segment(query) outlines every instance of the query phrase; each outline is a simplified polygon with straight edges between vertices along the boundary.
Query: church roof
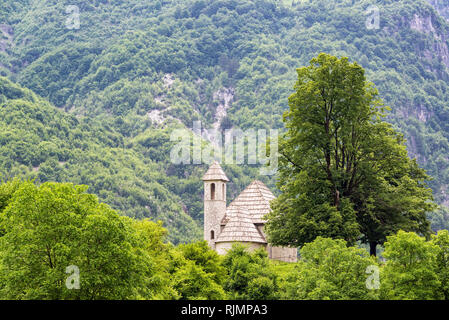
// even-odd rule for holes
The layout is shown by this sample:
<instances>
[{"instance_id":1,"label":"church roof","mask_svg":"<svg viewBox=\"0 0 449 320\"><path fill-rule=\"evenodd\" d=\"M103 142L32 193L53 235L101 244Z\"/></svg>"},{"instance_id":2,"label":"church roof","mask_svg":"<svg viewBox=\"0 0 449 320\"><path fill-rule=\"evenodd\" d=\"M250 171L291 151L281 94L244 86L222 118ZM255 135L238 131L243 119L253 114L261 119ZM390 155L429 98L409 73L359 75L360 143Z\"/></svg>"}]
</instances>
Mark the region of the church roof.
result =
<instances>
[{"instance_id":1,"label":"church roof","mask_svg":"<svg viewBox=\"0 0 449 320\"><path fill-rule=\"evenodd\" d=\"M253 222L251 218L250 213L247 208L244 207L234 206L232 216L229 216L229 220L223 230L218 237L216 242L248 242L265 243L267 242L264 238L258 231Z\"/></svg>"},{"instance_id":2,"label":"church roof","mask_svg":"<svg viewBox=\"0 0 449 320\"><path fill-rule=\"evenodd\" d=\"M263 217L271 211L270 206L270 201L276 198L275 197L262 181L254 180L248 187L243 190L240 194L230 205L227 209L225 217L223 219L222 224L226 224L231 218L235 213L236 207L243 207L247 209L249 213L253 223L259 224L263 224L267 221Z\"/></svg>"},{"instance_id":3,"label":"church roof","mask_svg":"<svg viewBox=\"0 0 449 320\"><path fill-rule=\"evenodd\" d=\"M213 161L215 162L210 166L208 170L204 175L202 179L204 181L214 180L229 181L229 180L222 169L220 165L217 161Z\"/></svg>"}]
</instances>

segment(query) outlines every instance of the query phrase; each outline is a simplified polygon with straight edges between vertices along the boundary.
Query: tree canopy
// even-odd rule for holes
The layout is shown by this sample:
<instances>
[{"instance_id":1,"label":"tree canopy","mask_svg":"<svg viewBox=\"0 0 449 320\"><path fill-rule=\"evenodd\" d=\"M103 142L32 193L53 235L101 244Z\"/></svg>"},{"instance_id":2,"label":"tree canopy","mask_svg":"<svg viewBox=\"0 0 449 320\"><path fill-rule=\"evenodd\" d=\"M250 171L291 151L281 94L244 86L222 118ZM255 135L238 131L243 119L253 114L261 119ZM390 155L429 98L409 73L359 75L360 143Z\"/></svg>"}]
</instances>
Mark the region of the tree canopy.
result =
<instances>
[{"instance_id":1,"label":"tree canopy","mask_svg":"<svg viewBox=\"0 0 449 320\"><path fill-rule=\"evenodd\" d=\"M294 92L289 99L289 110L283 115L287 131L280 143L279 179L278 185L282 193L273 203L273 211L268 217L267 231L272 242L276 244L300 246L320 236L339 238L354 244L359 239L370 244L372 254L376 253L376 245L384 242L387 236L402 229L429 235L430 226L425 214L435 209L431 190L426 183L429 178L416 162L408 157L403 136L392 128L390 124L382 120L388 108L383 105L374 86L366 80L363 68L355 62L351 63L347 58L339 58L323 53L311 60L309 66L297 69L298 77Z\"/></svg>"}]
</instances>

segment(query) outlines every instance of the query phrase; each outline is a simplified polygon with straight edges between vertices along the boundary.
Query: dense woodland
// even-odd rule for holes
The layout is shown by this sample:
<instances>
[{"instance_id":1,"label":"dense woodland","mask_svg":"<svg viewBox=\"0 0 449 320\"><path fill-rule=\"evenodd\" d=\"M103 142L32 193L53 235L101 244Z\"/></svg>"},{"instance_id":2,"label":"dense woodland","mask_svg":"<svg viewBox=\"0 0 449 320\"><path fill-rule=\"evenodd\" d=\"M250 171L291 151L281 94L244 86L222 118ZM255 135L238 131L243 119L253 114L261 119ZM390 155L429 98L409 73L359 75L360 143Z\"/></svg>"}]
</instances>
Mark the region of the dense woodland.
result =
<instances>
[{"instance_id":1,"label":"dense woodland","mask_svg":"<svg viewBox=\"0 0 449 320\"><path fill-rule=\"evenodd\" d=\"M427 241L415 233L400 232L387 238L383 255L386 260L380 261L369 255L366 249L347 245L346 241L319 237L301 248L301 258L298 263L277 262L268 259L265 249L251 252L238 243L224 256L220 256L204 241L174 246L167 242L167 231L160 224L147 220L136 220L119 214L106 205L99 203L97 197L87 193L85 186L47 182L39 186L29 181L16 180L0 185L0 295L2 299L206 299L258 299L352 299L363 300L386 299L449 299L449 293L449 233L444 229ZM66 268L73 265L79 267L79 285L78 290L66 285L71 272L66 273Z\"/></svg>"},{"instance_id":2,"label":"dense woodland","mask_svg":"<svg viewBox=\"0 0 449 320\"><path fill-rule=\"evenodd\" d=\"M2 89L0 101L24 116L14 117L0 133L2 144L0 175L4 180L14 176L36 178L38 182L55 181L85 184L103 201L131 217L161 219L170 231L170 239L176 243L201 238L202 212L201 176L207 166L177 166L169 163L170 133L175 127L192 127L192 120L200 120L207 129L215 120L216 107L224 101L215 93L232 88L233 97L225 118L220 120L222 128L282 128L282 114L287 108L287 98L292 92L296 69L321 52L348 57L366 69L368 80L374 82L386 104L393 108L388 120L405 135L410 156L415 157L433 179L429 182L438 203L445 204L448 179L447 154L449 150L447 121L448 77L444 51L447 46L448 23L426 1L237 1L231 0L209 1L82 1L21 0L6 2L0 10L0 20L6 25L0 34L0 74L44 98L29 102L34 108L20 107L14 99L27 100L31 93L13 94L21 89L2 78L2 87L16 87L13 91ZM262 179L276 194L275 177L259 176L256 167L224 166L231 180L228 199L232 199L255 178ZM366 7L375 3L380 9L380 29L366 30ZM80 29L65 28L67 16L65 9L68 4L79 6ZM446 208L430 214L434 230L447 227ZM163 123L152 121L148 114L159 109ZM30 123L24 132L23 122ZM30 110L41 109L41 115ZM0 118L2 124L9 118Z\"/></svg>"}]
</instances>

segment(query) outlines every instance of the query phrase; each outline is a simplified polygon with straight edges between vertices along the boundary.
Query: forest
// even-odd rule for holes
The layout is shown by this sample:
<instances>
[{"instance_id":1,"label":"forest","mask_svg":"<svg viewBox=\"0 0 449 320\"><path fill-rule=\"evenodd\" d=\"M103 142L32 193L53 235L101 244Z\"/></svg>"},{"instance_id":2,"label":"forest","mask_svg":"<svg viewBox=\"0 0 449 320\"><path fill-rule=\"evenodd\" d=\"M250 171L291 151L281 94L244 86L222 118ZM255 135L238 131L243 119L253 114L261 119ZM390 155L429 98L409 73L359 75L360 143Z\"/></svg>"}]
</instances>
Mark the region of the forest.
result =
<instances>
[{"instance_id":1,"label":"forest","mask_svg":"<svg viewBox=\"0 0 449 320\"><path fill-rule=\"evenodd\" d=\"M47 182L38 186L31 182L16 179L0 186L0 298L5 299L84 299L114 299L247 300L301 299L340 300L416 299L424 300L449 298L449 232L443 229L428 240L412 232L401 231L387 238L382 260L377 260L363 248L348 245L344 240L319 237L301 247L301 259L296 263L279 262L268 259L265 249L250 252L245 246L237 244L224 256L220 256L203 241L174 246L167 241L167 230L160 224L147 219L139 220L121 215L107 205L100 203L95 195L87 193L87 187L64 183ZM76 266L78 280L74 280L73 270L65 268Z\"/></svg>"},{"instance_id":2,"label":"forest","mask_svg":"<svg viewBox=\"0 0 449 320\"><path fill-rule=\"evenodd\" d=\"M167 1L91 1L22 0L6 2L0 9L1 30L0 35L0 76L4 75L0 100L21 115L21 119L2 118L0 176L3 180L18 176L40 182L53 181L90 185L90 191L112 207L131 217L162 220L169 231L170 240L177 243L200 239L202 222L201 175L207 165L174 165L169 161L170 133L176 128L191 128L193 120L200 120L206 129L215 125L217 107L224 104L222 92L232 92L226 116L219 121L220 128L283 129L282 114L287 108L287 98L293 91L295 70L322 52L349 57L365 68L368 79L376 85L386 105L393 108L387 119L405 136L409 154L434 178L429 182L440 209L429 215L434 230L447 229L446 188L449 179L446 155L449 149L447 121L448 78L444 39L449 29L441 2L436 9L424 1L355 1L350 0L330 1L211 0ZM225 167L231 181L228 198L232 199L255 178L260 179L277 194L274 176L258 176L258 169L251 165L241 166L229 165ZM380 11L380 29L366 30L366 8L377 5ZM67 5L78 6L80 16L80 29L66 28ZM13 103L18 98L26 100L42 112ZM17 93L28 89L41 98L28 99L32 93ZM154 113L160 116L159 122L150 117ZM24 133L24 122L30 128Z\"/></svg>"}]
</instances>

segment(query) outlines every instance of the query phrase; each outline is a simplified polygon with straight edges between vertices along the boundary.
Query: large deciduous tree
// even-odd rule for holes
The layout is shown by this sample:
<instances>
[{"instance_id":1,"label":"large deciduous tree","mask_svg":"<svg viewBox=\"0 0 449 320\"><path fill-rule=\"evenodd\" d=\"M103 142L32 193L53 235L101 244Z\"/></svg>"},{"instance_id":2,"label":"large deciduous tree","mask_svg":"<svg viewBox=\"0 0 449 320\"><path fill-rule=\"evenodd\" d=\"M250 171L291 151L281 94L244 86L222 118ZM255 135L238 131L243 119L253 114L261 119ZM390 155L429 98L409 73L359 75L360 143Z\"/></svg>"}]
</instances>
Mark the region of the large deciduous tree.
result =
<instances>
[{"instance_id":1,"label":"large deciduous tree","mask_svg":"<svg viewBox=\"0 0 449 320\"><path fill-rule=\"evenodd\" d=\"M5 299L115 299L148 298L154 297L156 290L162 290L156 272L160 272L155 255L163 255L162 249L155 253L153 247L162 246L162 228L148 221L134 222L129 218L121 216L105 204L100 204L96 196L86 193L87 187L69 184L47 183L37 186L28 181L22 182L15 181L0 186L0 275L0 298Z\"/></svg>"},{"instance_id":2,"label":"large deciduous tree","mask_svg":"<svg viewBox=\"0 0 449 320\"><path fill-rule=\"evenodd\" d=\"M434 242L440 240L444 241L443 237L434 238L433 241L427 241L415 233L401 231L394 235L388 237L388 241L385 242L385 250L382 255L388 259L380 275L380 297L383 299L397 299L402 300L406 299L415 300L444 299L446 287L440 282L445 278L439 267L440 255L443 251L441 247Z\"/></svg>"},{"instance_id":3,"label":"large deciduous tree","mask_svg":"<svg viewBox=\"0 0 449 320\"><path fill-rule=\"evenodd\" d=\"M374 86L366 80L363 68L356 63L350 63L347 58L337 58L323 53L311 60L309 66L297 69L298 77L294 92L289 98L289 110L283 115L287 130L280 142L279 177L278 185L282 193L272 204L273 211L268 216L267 232L273 244L296 246L301 246L320 236L345 239L350 245L358 240L370 244L370 254L376 254L376 246L383 243L388 235L395 233L399 230L414 231L425 235L429 234L430 228L425 214L435 208L431 189L424 183L429 178L416 162L408 157L403 136L394 130L391 125L381 120L388 108L383 105Z\"/></svg>"},{"instance_id":4,"label":"large deciduous tree","mask_svg":"<svg viewBox=\"0 0 449 320\"><path fill-rule=\"evenodd\" d=\"M319 300L365 300L378 299L378 292L367 287L368 276L366 272L371 265L373 272L377 266L375 258L369 256L366 250L354 247L347 247L346 242L340 239L335 240L327 238L319 237L312 242L305 245L301 250L301 259L287 277L284 294L287 299L302 300L306 299ZM375 274L373 279L375 282Z\"/></svg>"}]
</instances>

